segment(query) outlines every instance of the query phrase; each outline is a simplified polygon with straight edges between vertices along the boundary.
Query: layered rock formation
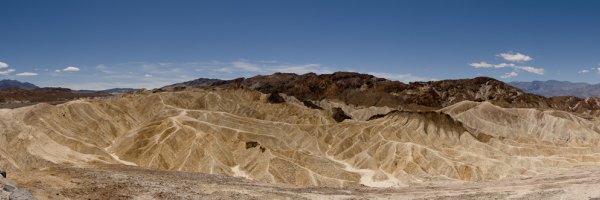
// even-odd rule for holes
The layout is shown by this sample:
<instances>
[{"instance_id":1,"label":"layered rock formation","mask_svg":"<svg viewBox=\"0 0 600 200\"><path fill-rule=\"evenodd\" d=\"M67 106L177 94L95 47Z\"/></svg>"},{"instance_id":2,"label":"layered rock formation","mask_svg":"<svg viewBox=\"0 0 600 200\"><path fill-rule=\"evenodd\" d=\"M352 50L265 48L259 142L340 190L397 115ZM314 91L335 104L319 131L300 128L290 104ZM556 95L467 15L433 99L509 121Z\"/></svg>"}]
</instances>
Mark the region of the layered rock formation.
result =
<instances>
[{"instance_id":1,"label":"layered rock formation","mask_svg":"<svg viewBox=\"0 0 600 200\"><path fill-rule=\"evenodd\" d=\"M286 73L277 73L270 75L247 78L240 78L226 81L213 79L200 79L165 87L161 90L174 90L173 86L178 86L178 88L193 87L245 88L259 91L263 93L283 93L297 98L303 101L337 100L349 105L364 106L389 107L402 110L436 110L465 100L480 102L486 101L505 108L528 108L561 110L576 113L585 117L596 115L600 109L597 98L592 97L583 99L579 97L573 96L545 97L528 93L498 80L486 77L479 77L472 79L444 80L438 81L404 83L380 78L370 75L351 72L338 72L331 74L319 74L309 73L301 75Z\"/></svg>"},{"instance_id":2,"label":"layered rock formation","mask_svg":"<svg viewBox=\"0 0 600 200\"><path fill-rule=\"evenodd\" d=\"M420 184L435 180L458 181L480 181L535 175L562 170L576 166L600 164L600 130L596 118L584 118L571 112L550 109L500 107L505 102L521 102L523 106L546 105L547 99L492 83L486 79L472 81L489 84L487 89L463 87L456 94L452 92L456 85L445 83L422 85L414 89L394 90L395 86L386 93L369 93L369 91L387 89L383 85L392 83L371 77L372 83L354 82L350 79L337 80L334 73L330 83L325 78L322 88L315 88L313 92L296 94L290 89L283 90L260 84L247 88L243 79L238 86L154 93L144 92L101 100L78 100L55 106L44 104L10 110L0 109L0 166L11 171L38 169L55 165L90 167L106 164L131 165L163 170L198 172L243 177L269 183L284 183L319 186L339 186L362 185L377 187L403 186ZM428 111L402 110L412 96L433 99L419 105L429 107ZM380 98L375 100L350 98L362 91ZM479 97L490 102L457 101ZM337 121L334 115L343 113L349 117ZM335 90L341 84L355 89ZM310 87L294 86L301 92ZM540 98L541 104L529 100ZM391 104L397 100L404 104ZM408 88L412 86L393 83ZM418 90L424 93L410 93Z\"/></svg>"}]
</instances>

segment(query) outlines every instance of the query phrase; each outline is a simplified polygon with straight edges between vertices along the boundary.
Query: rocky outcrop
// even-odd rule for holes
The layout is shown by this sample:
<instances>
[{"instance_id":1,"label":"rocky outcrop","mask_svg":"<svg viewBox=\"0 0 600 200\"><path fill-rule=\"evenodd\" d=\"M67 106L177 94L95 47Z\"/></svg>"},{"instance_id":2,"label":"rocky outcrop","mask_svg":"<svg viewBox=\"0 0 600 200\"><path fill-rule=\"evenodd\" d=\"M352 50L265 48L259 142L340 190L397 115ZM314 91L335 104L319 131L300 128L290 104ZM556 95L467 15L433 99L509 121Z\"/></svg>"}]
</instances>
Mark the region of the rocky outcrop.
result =
<instances>
[{"instance_id":1,"label":"rocky outcrop","mask_svg":"<svg viewBox=\"0 0 600 200\"><path fill-rule=\"evenodd\" d=\"M36 200L36 198L27 190L22 188L18 188L11 193L9 197L10 200Z\"/></svg>"},{"instance_id":2,"label":"rocky outcrop","mask_svg":"<svg viewBox=\"0 0 600 200\"><path fill-rule=\"evenodd\" d=\"M333 119L337 122L341 122L347 119L353 119L345 113L341 108L337 108L337 107L332 109L333 114L332 115Z\"/></svg>"},{"instance_id":3,"label":"rocky outcrop","mask_svg":"<svg viewBox=\"0 0 600 200\"><path fill-rule=\"evenodd\" d=\"M272 93L268 95L267 100L270 103L278 104L279 103L284 103L285 101L285 99L278 94L280 93Z\"/></svg>"},{"instance_id":4,"label":"rocky outcrop","mask_svg":"<svg viewBox=\"0 0 600 200\"><path fill-rule=\"evenodd\" d=\"M302 101L303 105L309 108L314 109L323 110L323 108L317 105L311 101L307 100L303 100L305 101Z\"/></svg>"},{"instance_id":5,"label":"rocky outcrop","mask_svg":"<svg viewBox=\"0 0 600 200\"><path fill-rule=\"evenodd\" d=\"M2 177L0 177L0 199L5 200L35 200L36 198L26 189L17 187L17 184L13 181L9 179L6 179L6 176Z\"/></svg>"}]
</instances>

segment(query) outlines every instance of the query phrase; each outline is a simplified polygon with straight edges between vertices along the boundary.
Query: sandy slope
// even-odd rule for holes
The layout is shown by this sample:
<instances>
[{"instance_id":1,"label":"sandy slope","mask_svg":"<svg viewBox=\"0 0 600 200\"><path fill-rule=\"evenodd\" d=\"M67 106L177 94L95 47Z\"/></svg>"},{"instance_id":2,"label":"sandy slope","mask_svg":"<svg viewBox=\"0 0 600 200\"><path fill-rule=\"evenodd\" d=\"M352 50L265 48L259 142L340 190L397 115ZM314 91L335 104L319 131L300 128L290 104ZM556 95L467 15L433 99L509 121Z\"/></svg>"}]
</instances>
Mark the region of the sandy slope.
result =
<instances>
[{"instance_id":1,"label":"sandy slope","mask_svg":"<svg viewBox=\"0 0 600 200\"><path fill-rule=\"evenodd\" d=\"M247 90L208 90L135 94L103 100L78 100L55 106L43 104L11 110L0 110L0 166L12 173L34 171L50 167L91 167L109 164L140 166L149 169L192 172L244 177L263 183L337 187L393 187L420 186L438 182L453 183L490 181L537 176L543 174L567 172L576 166L595 166L600 164L599 132L598 121L582 118L563 111L541 111L534 109L502 108L491 104L465 101L437 111L425 112L398 111L368 122L369 114L380 114L392 108L364 108L330 102L316 102L326 109L311 109L291 97L287 97L287 103L273 104L266 102L267 95ZM338 123L330 116L332 107L341 107L356 118Z\"/></svg>"}]
</instances>

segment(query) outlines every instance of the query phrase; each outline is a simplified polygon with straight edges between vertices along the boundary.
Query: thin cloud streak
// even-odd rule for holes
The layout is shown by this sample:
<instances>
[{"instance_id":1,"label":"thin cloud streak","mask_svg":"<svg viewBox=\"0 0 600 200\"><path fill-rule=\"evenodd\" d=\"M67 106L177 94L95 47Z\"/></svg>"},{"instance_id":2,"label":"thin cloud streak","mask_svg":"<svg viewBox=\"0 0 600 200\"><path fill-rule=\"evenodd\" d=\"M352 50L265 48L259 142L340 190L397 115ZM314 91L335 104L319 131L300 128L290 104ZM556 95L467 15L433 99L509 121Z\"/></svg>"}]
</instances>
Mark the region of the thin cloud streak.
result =
<instances>
[{"instance_id":1,"label":"thin cloud streak","mask_svg":"<svg viewBox=\"0 0 600 200\"><path fill-rule=\"evenodd\" d=\"M518 76L518 73L513 71L512 72L506 73L500 77L505 79L512 78Z\"/></svg>"},{"instance_id":2,"label":"thin cloud streak","mask_svg":"<svg viewBox=\"0 0 600 200\"><path fill-rule=\"evenodd\" d=\"M507 61L514 62L527 62L533 60L533 58L529 56L524 54L518 53L506 52L508 53L501 53L497 55Z\"/></svg>"},{"instance_id":3,"label":"thin cloud streak","mask_svg":"<svg viewBox=\"0 0 600 200\"><path fill-rule=\"evenodd\" d=\"M27 72L24 72L16 74L16 76L37 76L38 74L39 73Z\"/></svg>"},{"instance_id":4,"label":"thin cloud streak","mask_svg":"<svg viewBox=\"0 0 600 200\"><path fill-rule=\"evenodd\" d=\"M9 75L11 73L17 71L13 69L6 69L8 70L0 71L0 75Z\"/></svg>"},{"instance_id":5,"label":"thin cloud streak","mask_svg":"<svg viewBox=\"0 0 600 200\"><path fill-rule=\"evenodd\" d=\"M506 53L501 53L497 55L506 61L512 62L514 63L504 63L494 64L483 61L479 62L470 63L469 66L476 68L492 68L497 69L508 68L512 68L513 71L504 74L499 77L504 78L510 78L518 76L517 71L531 73L539 75L545 75L545 69L531 66L523 65L523 63L533 60L533 57L520 53L516 53L508 52Z\"/></svg>"},{"instance_id":6,"label":"thin cloud streak","mask_svg":"<svg viewBox=\"0 0 600 200\"><path fill-rule=\"evenodd\" d=\"M0 62L0 69L7 68L10 66L8 64L1 61Z\"/></svg>"},{"instance_id":7,"label":"thin cloud streak","mask_svg":"<svg viewBox=\"0 0 600 200\"><path fill-rule=\"evenodd\" d=\"M79 71L81 70L77 67L71 66L69 66L65 68L61 71L70 72L74 72Z\"/></svg>"}]
</instances>

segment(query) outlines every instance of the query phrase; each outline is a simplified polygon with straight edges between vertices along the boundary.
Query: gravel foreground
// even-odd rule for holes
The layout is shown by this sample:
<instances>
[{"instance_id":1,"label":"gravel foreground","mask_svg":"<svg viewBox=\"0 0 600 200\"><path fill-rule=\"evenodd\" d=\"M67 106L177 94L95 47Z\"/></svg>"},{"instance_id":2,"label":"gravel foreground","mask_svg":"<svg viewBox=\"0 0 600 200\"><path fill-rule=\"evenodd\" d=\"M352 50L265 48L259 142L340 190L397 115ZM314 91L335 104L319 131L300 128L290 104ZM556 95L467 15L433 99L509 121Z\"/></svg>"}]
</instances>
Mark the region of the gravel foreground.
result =
<instances>
[{"instance_id":1,"label":"gravel foreground","mask_svg":"<svg viewBox=\"0 0 600 200\"><path fill-rule=\"evenodd\" d=\"M12 173L8 177L16 182L18 186L31 191L36 198L41 199L234 199L238 200L253 199L587 199L600 199L600 167L582 167L569 170L559 174L543 175L531 178L509 179L491 182L469 183L433 183L426 185L401 188L373 188L365 187L343 188L321 187L305 187L281 184L267 184L241 178L197 173L163 171L117 165L111 165L98 168L79 168L55 167L42 170Z\"/></svg>"}]
</instances>

